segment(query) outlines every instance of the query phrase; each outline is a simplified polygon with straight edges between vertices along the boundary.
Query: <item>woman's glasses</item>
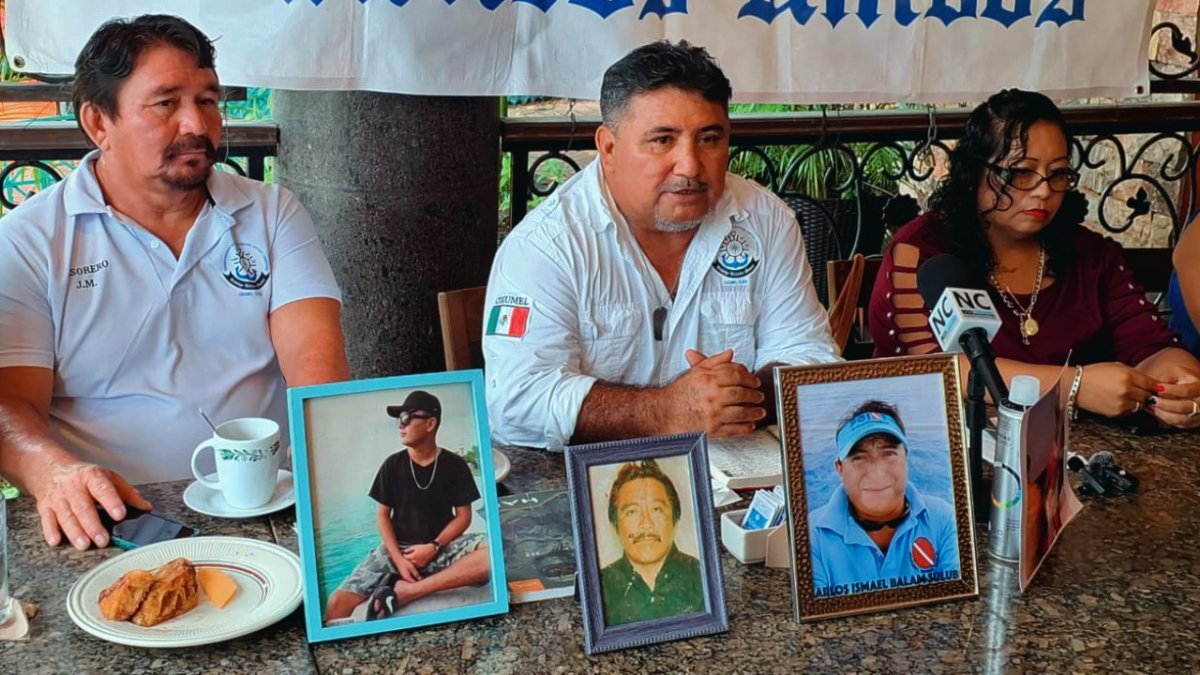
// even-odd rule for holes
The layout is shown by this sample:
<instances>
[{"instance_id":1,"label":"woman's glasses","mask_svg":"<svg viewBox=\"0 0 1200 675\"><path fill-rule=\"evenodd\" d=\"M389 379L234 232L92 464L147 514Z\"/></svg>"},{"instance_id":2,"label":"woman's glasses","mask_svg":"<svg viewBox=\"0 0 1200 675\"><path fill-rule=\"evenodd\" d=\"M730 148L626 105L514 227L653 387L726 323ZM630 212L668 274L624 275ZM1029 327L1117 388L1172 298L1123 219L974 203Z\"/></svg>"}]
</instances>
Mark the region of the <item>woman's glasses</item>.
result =
<instances>
[{"instance_id":1,"label":"woman's glasses","mask_svg":"<svg viewBox=\"0 0 1200 675\"><path fill-rule=\"evenodd\" d=\"M1005 185L1023 191L1029 191L1037 188L1043 182L1047 182L1053 192L1066 192L1076 187L1079 179L1079 173L1069 168L1054 169L1046 176L1033 169L1014 167L1004 167L986 162L987 167L996 174Z\"/></svg>"}]
</instances>

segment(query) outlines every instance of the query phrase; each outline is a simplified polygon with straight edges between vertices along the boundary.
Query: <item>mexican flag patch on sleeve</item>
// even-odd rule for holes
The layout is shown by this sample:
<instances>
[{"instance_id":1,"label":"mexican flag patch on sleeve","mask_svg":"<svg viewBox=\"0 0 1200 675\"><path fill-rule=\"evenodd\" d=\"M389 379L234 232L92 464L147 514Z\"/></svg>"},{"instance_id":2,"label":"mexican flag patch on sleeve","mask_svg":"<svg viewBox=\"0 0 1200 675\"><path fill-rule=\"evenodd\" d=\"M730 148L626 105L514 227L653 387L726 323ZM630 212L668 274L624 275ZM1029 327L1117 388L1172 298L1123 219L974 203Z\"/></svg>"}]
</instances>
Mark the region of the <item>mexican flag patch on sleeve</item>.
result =
<instances>
[{"instance_id":1,"label":"mexican flag patch on sleeve","mask_svg":"<svg viewBox=\"0 0 1200 675\"><path fill-rule=\"evenodd\" d=\"M525 304L502 304L498 302L491 309L486 329L486 336L501 336L517 338L523 337L526 331L530 312L530 308L526 299L520 298L525 300ZM513 298L502 298L498 300L510 300Z\"/></svg>"}]
</instances>

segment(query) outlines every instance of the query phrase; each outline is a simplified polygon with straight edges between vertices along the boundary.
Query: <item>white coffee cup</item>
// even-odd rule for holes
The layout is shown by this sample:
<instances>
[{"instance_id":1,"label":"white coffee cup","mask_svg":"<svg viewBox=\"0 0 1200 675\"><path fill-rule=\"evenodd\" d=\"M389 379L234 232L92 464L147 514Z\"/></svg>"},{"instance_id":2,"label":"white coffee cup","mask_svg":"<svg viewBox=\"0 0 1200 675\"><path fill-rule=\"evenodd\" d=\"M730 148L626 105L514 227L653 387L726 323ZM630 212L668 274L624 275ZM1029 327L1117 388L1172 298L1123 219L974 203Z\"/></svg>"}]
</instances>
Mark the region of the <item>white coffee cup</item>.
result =
<instances>
[{"instance_id":1,"label":"white coffee cup","mask_svg":"<svg viewBox=\"0 0 1200 675\"><path fill-rule=\"evenodd\" d=\"M277 422L263 418L239 418L218 425L214 436L197 446L192 457L192 471L200 483L221 493L230 507L241 509L257 508L269 502L274 492L281 460L280 443L280 428ZM201 472L197 465L200 454L209 448L214 451L218 480L211 480Z\"/></svg>"}]
</instances>

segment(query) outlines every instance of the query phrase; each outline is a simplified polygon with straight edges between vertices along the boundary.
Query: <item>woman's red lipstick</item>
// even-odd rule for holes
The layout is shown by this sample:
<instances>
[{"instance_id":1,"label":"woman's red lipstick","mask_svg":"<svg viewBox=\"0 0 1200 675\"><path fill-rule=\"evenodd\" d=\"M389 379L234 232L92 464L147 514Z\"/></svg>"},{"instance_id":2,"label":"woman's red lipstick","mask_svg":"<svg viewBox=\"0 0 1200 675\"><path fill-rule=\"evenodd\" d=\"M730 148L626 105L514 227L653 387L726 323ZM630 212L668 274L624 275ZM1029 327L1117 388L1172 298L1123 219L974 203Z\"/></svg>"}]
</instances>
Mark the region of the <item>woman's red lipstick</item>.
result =
<instances>
[{"instance_id":1,"label":"woman's red lipstick","mask_svg":"<svg viewBox=\"0 0 1200 675\"><path fill-rule=\"evenodd\" d=\"M1025 214L1031 217L1041 220L1047 220L1049 216L1049 211L1044 209L1029 209L1024 211Z\"/></svg>"}]
</instances>

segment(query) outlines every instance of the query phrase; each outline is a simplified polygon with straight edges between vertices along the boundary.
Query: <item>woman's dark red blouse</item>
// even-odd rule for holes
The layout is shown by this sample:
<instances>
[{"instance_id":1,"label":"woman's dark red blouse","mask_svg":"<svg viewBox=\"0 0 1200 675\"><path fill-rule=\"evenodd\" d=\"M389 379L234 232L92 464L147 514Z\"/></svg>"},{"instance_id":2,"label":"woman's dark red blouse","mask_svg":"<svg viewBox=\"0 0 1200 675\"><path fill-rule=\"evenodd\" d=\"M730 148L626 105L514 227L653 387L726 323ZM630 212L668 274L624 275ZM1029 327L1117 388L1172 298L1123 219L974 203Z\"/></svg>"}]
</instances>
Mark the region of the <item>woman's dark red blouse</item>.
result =
<instances>
[{"instance_id":1,"label":"woman's dark red blouse","mask_svg":"<svg viewBox=\"0 0 1200 675\"><path fill-rule=\"evenodd\" d=\"M1075 234L1075 259L1062 274L1040 292L1032 316L1040 324L1039 332L1023 345L1015 313L1004 305L999 293L981 280L980 287L988 289L1003 325L991 343L997 356L1028 363L1052 365L1067 363L1080 364L1115 361L1133 366L1164 348L1179 345L1178 337L1170 330L1124 263L1120 245L1081 226ZM927 352L938 347L927 324L928 312L915 287L915 272L921 263L948 250L933 223L938 214L925 214L899 229L885 254L869 304L869 323L877 357ZM892 257L896 246L907 244L919 251L916 267L898 265ZM1029 295L1016 295L1021 305L1028 306Z\"/></svg>"}]
</instances>

